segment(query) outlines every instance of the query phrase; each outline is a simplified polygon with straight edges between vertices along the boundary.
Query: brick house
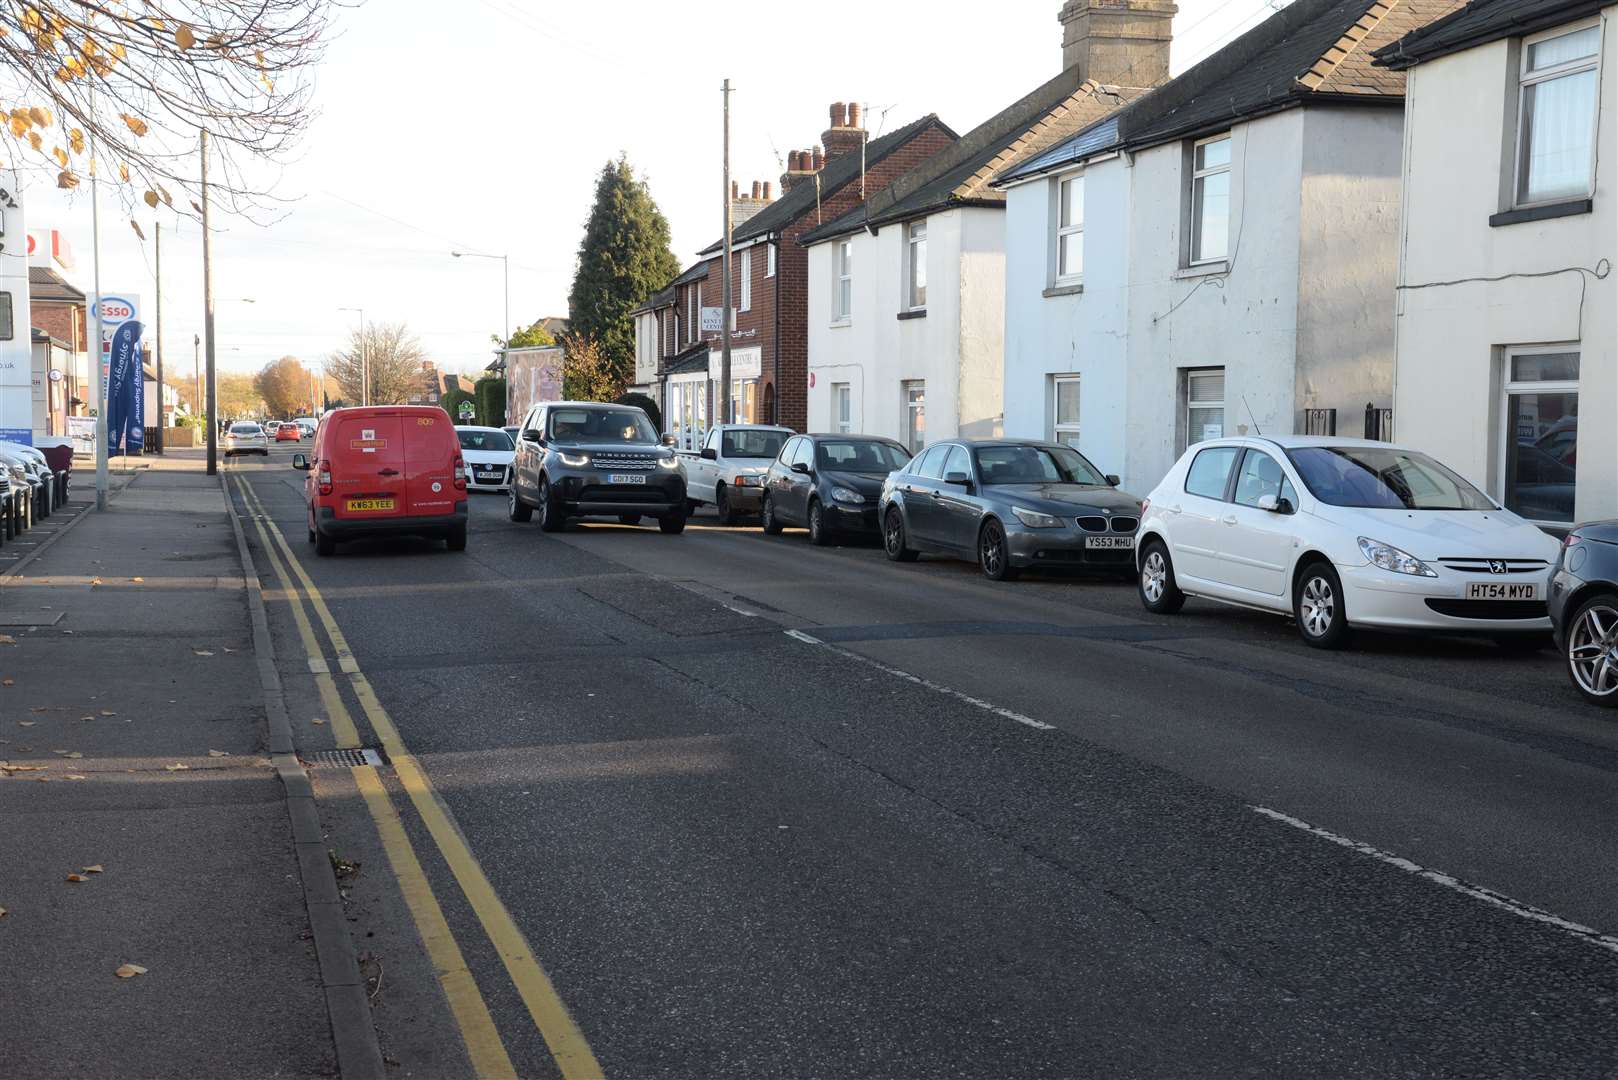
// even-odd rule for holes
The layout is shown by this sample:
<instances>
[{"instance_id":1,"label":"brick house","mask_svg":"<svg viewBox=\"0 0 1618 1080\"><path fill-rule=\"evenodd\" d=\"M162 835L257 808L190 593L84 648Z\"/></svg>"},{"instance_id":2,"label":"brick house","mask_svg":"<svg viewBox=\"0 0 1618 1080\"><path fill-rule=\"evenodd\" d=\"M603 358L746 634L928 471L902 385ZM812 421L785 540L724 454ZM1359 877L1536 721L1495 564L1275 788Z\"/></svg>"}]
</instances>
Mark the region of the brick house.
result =
<instances>
[{"instance_id":1,"label":"brick house","mask_svg":"<svg viewBox=\"0 0 1618 1080\"><path fill-rule=\"evenodd\" d=\"M64 359L63 378L49 387L52 418L88 415L88 403L92 395L87 344L87 298L85 293L70 283L50 266L29 266L29 315L32 329L42 333L51 353ZM56 367L62 360L48 362L45 369ZM40 338L35 334L36 349Z\"/></svg>"},{"instance_id":2,"label":"brick house","mask_svg":"<svg viewBox=\"0 0 1618 1080\"><path fill-rule=\"evenodd\" d=\"M956 142L959 136L932 113L877 139L868 139L859 104L836 103L829 108L831 126L822 134L820 147L790 152L779 199L771 199L771 184L753 184L750 194L733 187L732 334L732 399L735 417L742 422L779 423L803 431L807 421L808 295L807 251L797 242L800 235L849 211L911 169ZM693 446L722 413L718 392L721 334L701 331L701 308L722 306L722 240L699 252L701 259L637 310L637 384L650 367L652 350L656 349L658 393L666 429Z\"/></svg>"}]
</instances>

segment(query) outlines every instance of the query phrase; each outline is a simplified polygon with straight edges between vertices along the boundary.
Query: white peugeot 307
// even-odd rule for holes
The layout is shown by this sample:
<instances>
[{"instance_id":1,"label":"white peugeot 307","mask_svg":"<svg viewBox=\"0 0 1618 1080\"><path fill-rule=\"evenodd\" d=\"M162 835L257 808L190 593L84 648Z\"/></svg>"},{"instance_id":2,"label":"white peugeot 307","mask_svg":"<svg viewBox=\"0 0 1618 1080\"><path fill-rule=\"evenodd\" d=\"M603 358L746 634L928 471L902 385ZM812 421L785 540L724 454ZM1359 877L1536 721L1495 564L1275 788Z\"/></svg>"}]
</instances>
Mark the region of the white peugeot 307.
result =
<instances>
[{"instance_id":1,"label":"white peugeot 307","mask_svg":"<svg viewBox=\"0 0 1618 1080\"><path fill-rule=\"evenodd\" d=\"M1293 615L1305 642L1323 649L1343 646L1352 626L1491 634L1505 647L1538 648L1549 630L1546 586L1560 544L1425 454L1389 444L1349 439L1285 436L1211 440L1191 446L1147 499L1138 535L1137 564L1141 601L1152 613L1175 613L1189 595Z\"/></svg>"}]
</instances>

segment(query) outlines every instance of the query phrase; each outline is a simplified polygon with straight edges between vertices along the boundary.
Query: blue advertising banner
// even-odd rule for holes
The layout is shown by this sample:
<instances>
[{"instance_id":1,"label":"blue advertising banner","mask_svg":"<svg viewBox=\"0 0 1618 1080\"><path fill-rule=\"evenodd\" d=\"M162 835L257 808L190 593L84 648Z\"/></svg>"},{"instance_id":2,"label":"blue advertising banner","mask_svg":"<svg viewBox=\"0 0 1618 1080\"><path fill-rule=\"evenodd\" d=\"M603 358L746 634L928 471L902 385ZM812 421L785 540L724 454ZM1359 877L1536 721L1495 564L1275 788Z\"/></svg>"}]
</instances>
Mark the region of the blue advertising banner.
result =
<instances>
[{"instance_id":1,"label":"blue advertising banner","mask_svg":"<svg viewBox=\"0 0 1618 1080\"><path fill-rule=\"evenodd\" d=\"M110 343L107 392L107 407L108 453L141 451L144 435L143 414L143 379L138 346L143 326L138 321L130 320L118 325Z\"/></svg>"}]
</instances>

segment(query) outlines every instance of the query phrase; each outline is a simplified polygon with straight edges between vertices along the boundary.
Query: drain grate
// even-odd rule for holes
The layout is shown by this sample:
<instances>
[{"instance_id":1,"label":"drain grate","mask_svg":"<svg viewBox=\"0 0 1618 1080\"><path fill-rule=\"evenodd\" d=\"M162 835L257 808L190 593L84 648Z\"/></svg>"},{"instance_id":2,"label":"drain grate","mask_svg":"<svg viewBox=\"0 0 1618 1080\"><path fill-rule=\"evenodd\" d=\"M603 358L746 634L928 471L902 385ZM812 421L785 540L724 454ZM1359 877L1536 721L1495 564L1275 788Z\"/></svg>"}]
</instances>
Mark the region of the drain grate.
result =
<instances>
[{"instance_id":1,"label":"drain grate","mask_svg":"<svg viewBox=\"0 0 1618 1080\"><path fill-rule=\"evenodd\" d=\"M360 749L341 749L316 751L300 755L300 759L307 765L315 767L352 767L368 765L379 767L383 765L383 760L376 750L369 748Z\"/></svg>"}]
</instances>

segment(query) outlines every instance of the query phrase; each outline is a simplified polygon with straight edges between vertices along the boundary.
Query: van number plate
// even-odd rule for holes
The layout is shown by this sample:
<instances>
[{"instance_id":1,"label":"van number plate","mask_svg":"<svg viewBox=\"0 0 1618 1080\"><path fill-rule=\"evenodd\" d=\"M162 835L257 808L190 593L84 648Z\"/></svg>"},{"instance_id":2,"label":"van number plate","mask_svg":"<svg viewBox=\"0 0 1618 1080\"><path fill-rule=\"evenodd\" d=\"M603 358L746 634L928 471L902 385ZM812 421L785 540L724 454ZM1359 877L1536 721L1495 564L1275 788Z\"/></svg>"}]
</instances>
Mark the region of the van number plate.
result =
<instances>
[{"instance_id":1,"label":"van number plate","mask_svg":"<svg viewBox=\"0 0 1618 1080\"><path fill-rule=\"evenodd\" d=\"M644 474L609 474L608 480L610 484L619 485L643 485L647 482Z\"/></svg>"},{"instance_id":2,"label":"van number plate","mask_svg":"<svg viewBox=\"0 0 1618 1080\"><path fill-rule=\"evenodd\" d=\"M372 499L350 499L346 501L346 509L351 512L376 511L391 511L395 509L395 500L391 498L376 498Z\"/></svg>"},{"instance_id":3,"label":"van number plate","mask_svg":"<svg viewBox=\"0 0 1618 1080\"><path fill-rule=\"evenodd\" d=\"M1471 600L1535 600L1539 598L1537 583L1514 583L1516 584L1474 582L1468 584L1466 596Z\"/></svg>"}]
</instances>

